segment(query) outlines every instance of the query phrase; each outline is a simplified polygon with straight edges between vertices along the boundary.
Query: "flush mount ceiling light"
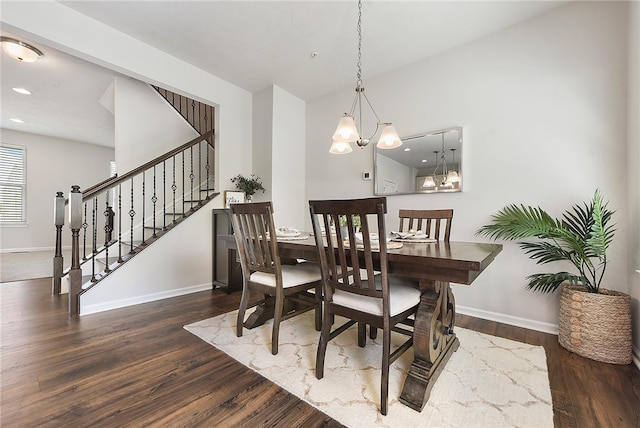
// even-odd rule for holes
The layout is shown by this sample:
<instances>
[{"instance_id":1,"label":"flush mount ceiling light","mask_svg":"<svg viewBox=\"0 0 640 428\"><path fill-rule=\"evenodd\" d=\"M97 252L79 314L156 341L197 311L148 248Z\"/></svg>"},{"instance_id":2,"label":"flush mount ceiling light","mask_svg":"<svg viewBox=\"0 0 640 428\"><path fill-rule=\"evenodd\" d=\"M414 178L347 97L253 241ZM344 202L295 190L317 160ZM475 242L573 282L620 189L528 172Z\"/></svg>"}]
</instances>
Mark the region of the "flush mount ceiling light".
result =
<instances>
[{"instance_id":1,"label":"flush mount ceiling light","mask_svg":"<svg viewBox=\"0 0 640 428\"><path fill-rule=\"evenodd\" d=\"M31 63L44 56L44 54L38 49L24 42L13 38L2 36L0 42L1 42L3 51L13 58L20 61Z\"/></svg>"},{"instance_id":2,"label":"flush mount ceiling light","mask_svg":"<svg viewBox=\"0 0 640 428\"><path fill-rule=\"evenodd\" d=\"M402 142L399 137L395 128L391 123L385 122L381 122L378 116L364 92L364 87L362 83L362 71L361 56L362 34L361 28L362 16L362 1L358 0L358 21L357 25L358 41L357 83L355 90L356 94L349 114L344 113L333 136L333 142L330 149L330 153L335 154L344 154L352 152L351 142L355 142L361 148L366 146L377 133L381 126L382 130L377 147L383 149L391 149L401 146ZM362 135L363 124L362 115L362 110L364 100L370 108L377 121L375 130L369 138L365 139ZM357 125L354 114L357 108L358 114L358 120Z\"/></svg>"}]
</instances>

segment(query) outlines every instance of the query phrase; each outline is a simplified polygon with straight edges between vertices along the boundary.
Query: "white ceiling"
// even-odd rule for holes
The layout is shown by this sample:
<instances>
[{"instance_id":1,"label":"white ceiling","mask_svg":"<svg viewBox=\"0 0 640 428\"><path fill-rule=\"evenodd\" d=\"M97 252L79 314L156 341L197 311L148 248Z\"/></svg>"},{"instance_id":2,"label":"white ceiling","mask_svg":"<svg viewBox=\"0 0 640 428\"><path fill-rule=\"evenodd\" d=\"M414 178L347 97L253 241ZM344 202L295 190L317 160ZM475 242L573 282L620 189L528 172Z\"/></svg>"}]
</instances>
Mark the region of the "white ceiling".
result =
<instances>
[{"instance_id":1,"label":"white ceiling","mask_svg":"<svg viewBox=\"0 0 640 428\"><path fill-rule=\"evenodd\" d=\"M64 5L211 73L252 93L274 84L306 101L344 88L355 87L357 54L357 1L130 1L62 1ZM362 58L363 80L382 74L525 20L559 6L567 1L365 1L362 13ZM3 52L1 64L1 127L113 147L113 117L98 101L116 74L43 45L34 43L46 56L34 64L25 64L9 59ZM10 90L15 86L25 87L34 93L29 96L19 95ZM19 124L8 121L15 116L26 122ZM12 35L3 28L2 35Z\"/></svg>"}]
</instances>

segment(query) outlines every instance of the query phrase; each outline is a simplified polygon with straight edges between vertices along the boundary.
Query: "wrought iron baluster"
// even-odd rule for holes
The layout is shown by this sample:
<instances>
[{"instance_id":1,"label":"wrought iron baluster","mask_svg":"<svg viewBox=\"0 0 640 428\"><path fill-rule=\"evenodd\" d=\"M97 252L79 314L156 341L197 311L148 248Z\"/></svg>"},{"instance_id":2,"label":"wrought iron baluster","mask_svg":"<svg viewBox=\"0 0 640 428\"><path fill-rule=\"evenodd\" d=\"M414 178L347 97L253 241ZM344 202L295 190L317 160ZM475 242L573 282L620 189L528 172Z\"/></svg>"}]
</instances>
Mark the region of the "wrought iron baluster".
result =
<instances>
[{"instance_id":1,"label":"wrought iron baluster","mask_svg":"<svg viewBox=\"0 0 640 428\"><path fill-rule=\"evenodd\" d=\"M152 198L153 210L152 218L153 218L152 224L153 228L153 238L156 238L156 204L158 199L156 193L156 167L154 164L153 169L153 194Z\"/></svg>"},{"instance_id":2,"label":"wrought iron baluster","mask_svg":"<svg viewBox=\"0 0 640 428\"><path fill-rule=\"evenodd\" d=\"M87 217L87 202L84 202L84 220L82 224L83 234L83 260L87 260L87 230L88 226Z\"/></svg>"},{"instance_id":3,"label":"wrought iron baluster","mask_svg":"<svg viewBox=\"0 0 640 428\"><path fill-rule=\"evenodd\" d=\"M98 252L97 249L97 208L98 201L97 196L93 198L92 211L92 247L91 269L92 273L91 277L91 281L94 282L96 281L96 260Z\"/></svg>"},{"instance_id":4,"label":"wrought iron baluster","mask_svg":"<svg viewBox=\"0 0 640 428\"><path fill-rule=\"evenodd\" d=\"M162 184L163 190L163 231L166 231L166 220L167 214L166 207L167 209L166 198L166 161L167 160L163 161L163 169L162 176L163 186Z\"/></svg>"},{"instance_id":5,"label":"wrought iron baluster","mask_svg":"<svg viewBox=\"0 0 640 428\"><path fill-rule=\"evenodd\" d=\"M123 263L122 254L122 207L121 186L121 182L118 186L118 263Z\"/></svg>"},{"instance_id":6,"label":"wrought iron baluster","mask_svg":"<svg viewBox=\"0 0 640 428\"><path fill-rule=\"evenodd\" d=\"M208 136L205 140L206 165L205 166L206 175L206 179L207 199L209 196L211 188L209 179L210 175L210 167L209 160L210 162L209 153L209 147ZM205 113L204 118L205 126L205 130L209 131L208 121L208 117L207 113L209 108L205 107Z\"/></svg>"},{"instance_id":7,"label":"wrought iron baluster","mask_svg":"<svg viewBox=\"0 0 640 428\"><path fill-rule=\"evenodd\" d=\"M174 155L172 158L172 166L173 164L172 171L173 169L172 176L172 184L171 188L173 193L173 222L175 225L176 219L176 192L177 188L176 181L176 160Z\"/></svg>"},{"instance_id":8,"label":"wrought iron baluster","mask_svg":"<svg viewBox=\"0 0 640 428\"><path fill-rule=\"evenodd\" d=\"M199 200L202 201L202 188L203 184L202 179L202 165L201 142L199 142L198 145L198 190Z\"/></svg>"},{"instance_id":9,"label":"wrought iron baluster","mask_svg":"<svg viewBox=\"0 0 640 428\"><path fill-rule=\"evenodd\" d=\"M194 170L194 166L193 162L194 158L193 151L193 147L192 145L189 149L190 153L190 173L189 177L190 181L190 211L193 211L194 201L194 177L195 179Z\"/></svg>"},{"instance_id":10,"label":"wrought iron baluster","mask_svg":"<svg viewBox=\"0 0 640 428\"><path fill-rule=\"evenodd\" d=\"M184 206L185 200L184 201L185 195L185 152L183 149L182 154L182 204L183 208L182 213L183 218L186 217L186 210Z\"/></svg>"},{"instance_id":11,"label":"wrought iron baluster","mask_svg":"<svg viewBox=\"0 0 640 428\"><path fill-rule=\"evenodd\" d=\"M105 233L105 256L106 260L104 272L110 272L109 255L109 247L112 240L113 223L115 214L112 208L109 204L109 193L107 190L106 195L106 205L104 213L105 219L104 231Z\"/></svg>"},{"instance_id":12,"label":"wrought iron baluster","mask_svg":"<svg viewBox=\"0 0 640 428\"><path fill-rule=\"evenodd\" d=\"M130 203L130 208L129 212L130 220L130 253L134 253L134 218L135 214L134 207L134 186L133 188L134 182L133 177L131 178Z\"/></svg>"},{"instance_id":13,"label":"wrought iron baluster","mask_svg":"<svg viewBox=\"0 0 640 428\"><path fill-rule=\"evenodd\" d=\"M146 209L146 175L144 170L142 173L142 216L141 223L142 241L140 245L145 246L147 245L145 237L146 235L145 229Z\"/></svg>"}]
</instances>

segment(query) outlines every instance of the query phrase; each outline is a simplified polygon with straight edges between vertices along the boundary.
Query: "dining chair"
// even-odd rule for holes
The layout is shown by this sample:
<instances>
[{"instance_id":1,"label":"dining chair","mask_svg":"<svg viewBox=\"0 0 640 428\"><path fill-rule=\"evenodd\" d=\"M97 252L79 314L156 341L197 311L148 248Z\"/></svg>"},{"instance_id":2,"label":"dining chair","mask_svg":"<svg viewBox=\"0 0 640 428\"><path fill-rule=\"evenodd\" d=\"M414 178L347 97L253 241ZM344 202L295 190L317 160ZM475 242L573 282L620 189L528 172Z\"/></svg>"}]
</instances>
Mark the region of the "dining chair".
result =
<instances>
[{"instance_id":1,"label":"dining chair","mask_svg":"<svg viewBox=\"0 0 640 428\"><path fill-rule=\"evenodd\" d=\"M399 209L399 216L400 221L399 228L399 232L421 231L430 238L449 242L451 229L453 213L453 209L423 210L419 210Z\"/></svg>"},{"instance_id":2,"label":"dining chair","mask_svg":"<svg viewBox=\"0 0 640 428\"><path fill-rule=\"evenodd\" d=\"M278 354L279 322L313 309L315 310L315 328L319 331L321 326L322 284L319 265L307 262L288 264L280 258L274 224L272 203L270 202L230 204L230 214L243 276L242 296L237 317L236 333L239 338L243 333L245 312L248 308L260 305L274 305L274 309L271 345L272 354ZM264 299L249 305L251 291L263 294Z\"/></svg>"},{"instance_id":3,"label":"dining chair","mask_svg":"<svg viewBox=\"0 0 640 428\"><path fill-rule=\"evenodd\" d=\"M382 356L381 395L380 412L387 415L388 404L389 366L401 355L413 345L412 332L399 324L413 325L408 317L416 312L420 299L420 291L414 288L402 286L388 287L388 262L385 226L386 198L369 198L369 199L309 201L312 224L322 273L324 307L322 318L322 326L316 358L316 377L321 380L324 375L324 365L328 342L357 323L357 345L363 348L366 344L366 324L383 330ZM332 223L337 225L340 216L347 216L347 234L337 227L335 238L329 234L323 238L322 229L329 230ZM391 331L408 336L406 340L391 352ZM340 327L332 328L336 315L348 318ZM354 216L360 216L361 232L356 233L353 221Z\"/></svg>"}]
</instances>

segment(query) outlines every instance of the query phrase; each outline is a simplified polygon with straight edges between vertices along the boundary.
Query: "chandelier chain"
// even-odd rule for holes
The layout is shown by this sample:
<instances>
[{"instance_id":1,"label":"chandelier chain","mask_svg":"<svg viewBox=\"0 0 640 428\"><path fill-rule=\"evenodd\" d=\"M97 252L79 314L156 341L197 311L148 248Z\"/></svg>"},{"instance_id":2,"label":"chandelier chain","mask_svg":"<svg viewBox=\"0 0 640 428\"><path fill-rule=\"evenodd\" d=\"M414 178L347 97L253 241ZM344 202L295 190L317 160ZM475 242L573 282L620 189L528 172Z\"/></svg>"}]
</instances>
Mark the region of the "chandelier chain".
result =
<instances>
[{"instance_id":1,"label":"chandelier chain","mask_svg":"<svg viewBox=\"0 0 640 428\"><path fill-rule=\"evenodd\" d=\"M361 26L362 18L362 3L360 0L358 3L358 21L357 25L358 39L358 56L357 69L358 67L357 76L358 86L360 86L362 77L361 78L362 70L361 54L362 36Z\"/></svg>"}]
</instances>

